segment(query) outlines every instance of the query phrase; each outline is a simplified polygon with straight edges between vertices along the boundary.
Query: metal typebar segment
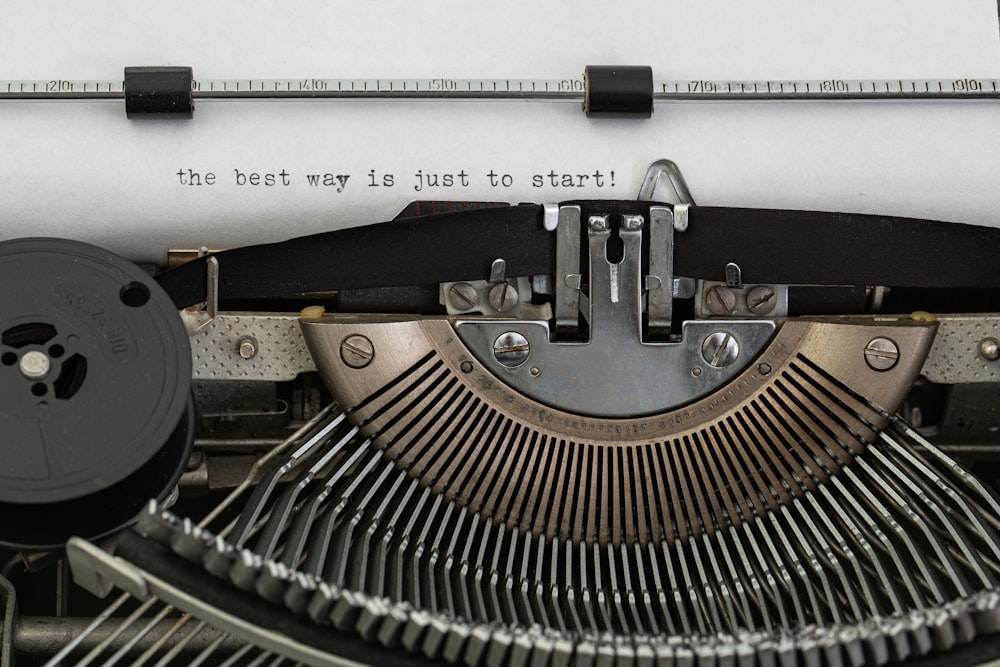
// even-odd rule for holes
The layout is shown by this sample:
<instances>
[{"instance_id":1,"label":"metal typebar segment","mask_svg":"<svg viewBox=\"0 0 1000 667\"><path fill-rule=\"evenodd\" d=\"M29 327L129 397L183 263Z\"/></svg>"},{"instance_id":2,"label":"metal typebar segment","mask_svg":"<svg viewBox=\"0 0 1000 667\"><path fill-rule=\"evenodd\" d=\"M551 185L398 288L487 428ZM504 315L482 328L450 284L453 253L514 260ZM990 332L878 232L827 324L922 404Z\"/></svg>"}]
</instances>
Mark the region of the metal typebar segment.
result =
<instances>
[{"instance_id":1,"label":"metal typebar segment","mask_svg":"<svg viewBox=\"0 0 1000 667\"><path fill-rule=\"evenodd\" d=\"M673 250L674 224L672 211L668 208L655 206L650 208L649 236L650 240L649 259L649 274L646 280L648 326L651 334L660 336L669 335L672 317L673 289Z\"/></svg>"},{"instance_id":2,"label":"metal typebar segment","mask_svg":"<svg viewBox=\"0 0 1000 667\"><path fill-rule=\"evenodd\" d=\"M642 329L641 322L641 267L642 229L645 223L641 215L623 215L621 225L617 233L622 242L623 256L619 262L610 262L607 257L608 241L615 232L609 222L609 215L594 216L588 219L590 316L590 344L596 349L614 349L624 341L640 341ZM608 347L601 348L602 343Z\"/></svg>"},{"instance_id":3,"label":"metal typebar segment","mask_svg":"<svg viewBox=\"0 0 1000 667\"><path fill-rule=\"evenodd\" d=\"M579 326L580 304L580 292L582 285L582 277L580 265L581 208L577 206L564 206L559 208L556 246L555 307L556 327L564 329L575 329Z\"/></svg>"},{"instance_id":4,"label":"metal typebar segment","mask_svg":"<svg viewBox=\"0 0 1000 667\"><path fill-rule=\"evenodd\" d=\"M583 102L586 92L584 77L560 79L479 79L433 78L409 79L393 78L341 79L313 78L196 80L192 81L192 94L195 99L340 98L514 99ZM1000 99L1000 80L961 77L942 79L844 79L784 80L654 80L653 98L660 101L821 100L870 99ZM123 80L49 80L0 80L0 100L22 99L79 100L124 99Z\"/></svg>"}]
</instances>

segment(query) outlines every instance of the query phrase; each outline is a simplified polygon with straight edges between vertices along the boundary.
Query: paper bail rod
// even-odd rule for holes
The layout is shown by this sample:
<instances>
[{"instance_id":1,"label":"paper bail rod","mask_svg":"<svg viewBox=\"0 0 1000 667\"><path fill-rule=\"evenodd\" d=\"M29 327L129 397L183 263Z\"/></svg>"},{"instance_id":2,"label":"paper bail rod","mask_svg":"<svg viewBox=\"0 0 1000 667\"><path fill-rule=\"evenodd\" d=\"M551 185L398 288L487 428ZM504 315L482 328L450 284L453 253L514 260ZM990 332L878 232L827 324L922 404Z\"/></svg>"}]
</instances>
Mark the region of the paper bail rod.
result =
<instances>
[{"instance_id":1,"label":"paper bail rod","mask_svg":"<svg viewBox=\"0 0 1000 667\"><path fill-rule=\"evenodd\" d=\"M588 66L583 77L560 79L469 79L447 78L402 79L398 78L352 79L303 78L194 80L191 67L128 67L123 80L0 80L0 100L124 100L129 118L153 116L191 117L195 100L232 99L316 99L337 98L501 100L508 99L580 102L590 117L650 117L654 101L854 100L879 99L918 100L943 99L995 99L1000 97L1000 80L962 77L951 79L846 79L782 80L655 80L649 66Z\"/></svg>"}]
</instances>

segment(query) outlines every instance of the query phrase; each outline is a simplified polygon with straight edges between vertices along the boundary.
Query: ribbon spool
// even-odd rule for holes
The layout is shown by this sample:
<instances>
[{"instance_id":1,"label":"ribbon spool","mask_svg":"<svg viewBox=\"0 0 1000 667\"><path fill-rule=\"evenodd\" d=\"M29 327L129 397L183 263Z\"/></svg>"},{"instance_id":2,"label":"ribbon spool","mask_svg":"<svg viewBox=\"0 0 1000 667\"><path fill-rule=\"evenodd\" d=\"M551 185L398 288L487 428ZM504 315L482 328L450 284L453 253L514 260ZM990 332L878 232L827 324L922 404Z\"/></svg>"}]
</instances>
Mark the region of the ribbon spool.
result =
<instances>
[{"instance_id":1,"label":"ribbon spool","mask_svg":"<svg viewBox=\"0 0 1000 667\"><path fill-rule=\"evenodd\" d=\"M130 262L95 246L68 240L35 238L0 242L0 352L0 518L0 544L28 550L60 549L70 536L96 538L128 526L150 498L166 498L178 480L189 455L194 433L190 351L186 331L171 300L148 274Z\"/></svg>"}]
</instances>

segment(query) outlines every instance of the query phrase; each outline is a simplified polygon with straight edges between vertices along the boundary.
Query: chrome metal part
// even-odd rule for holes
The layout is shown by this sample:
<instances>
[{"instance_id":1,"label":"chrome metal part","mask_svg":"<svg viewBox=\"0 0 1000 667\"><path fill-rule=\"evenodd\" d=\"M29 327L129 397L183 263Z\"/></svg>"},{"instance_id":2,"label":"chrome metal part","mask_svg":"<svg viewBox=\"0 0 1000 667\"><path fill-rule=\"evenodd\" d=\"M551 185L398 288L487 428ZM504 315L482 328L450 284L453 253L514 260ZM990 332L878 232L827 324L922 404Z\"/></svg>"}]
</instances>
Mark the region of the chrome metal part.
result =
<instances>
[{"instance_id":1,"label":"chrome metal part","mask_svg":"<svg viewBox=\"0 0 1000 667\"><path fill-rule=\"evenodd\" d=\"M455 330L473 355L504 382L545 405L585 415L618 417L653 413L681 405L718 388L741 370L741 365L712 366L696 377L689 371L702 363L701 340L721 327L696 320L684 324L681 342L662 343L646 342L642 324L642 228L621 229L619 235L625 249L621 263L608 262L606 247L612 233L607 216L593 216L588 220L590 265L589 276L589 340L585 342L552 342L547 321L501 321L473 319L455 321ZM726 330L745 352L746 364L766 343L774 329L773 321L728 322ZM509 368L497 362L493 353L494 341L510 331L524 337L532 351L532 365ZM580 384L581 371L593 378L616 378L618 392L628 399L609 401L602 392Z\"/></svg>"},{"instance_id":2,"label":"chrome metal part","mask_svg":"<svg viewBox=\"0 0 1000 667\"><path fill-rule=\"evenodd\" d=\"M111 665L121 660L126 653L143 648L150 633L156 633L159 621L176 616L176 610L150 594L144 579L134 577L135 570L121 571L114 575L104 574L90 563L94 558L114 569L115 562L88 550L79 559L75 576L100 594L110 592L110 583L115 580L123 581L126 588L139 591L145 599L136 612L123 618L120 611L137 602L128 592L117 597L84 628L75 627L72 620L62 618L60 629L72 628L74 637L68 642L60 642L61 647L46 665L83 665L96 663L102 654L113 653L100 664ZM154 660L157 667L169 664L195 665L216 658L227 657L231 664L233 656L245 655L249 649L260 652L258 648L234 640L231 635L223 633L202 621L194 621L190 615L180 614L168 631L158 637L135 661L134 665L149 664ZM305 451L312 451L318 441L337 432L337 427L343 423L342 413L334 406L329 406L264 456L256 460L240 484L221 502L208 512L197 525L208 525L219 518L257 482L266 477L270 467L278 463L286 464L286 456L297 462ZM231 525L222 527L221 534L229 534ZM276 658L269 664L276 665L282 659Z\"/></svg>"},{"instance_id":3,"label":"chrome metal part","mask_svg":"<svg viewBox=\"0 0 1000 667\"><path fill-rule=\"evenodd\" d=\"M983 340L995 339L1000 340L1000 315L994 314L974 315L970 314L941 316L936 318L939 330L921 373L932 382L946 384L1000 382L1000 365L987 359L982 352Z\"/></svg>"},{"instance_id":4,"label":"chrome metal part","mask_svg":"<svg viewBox=\"0 0 1000 667\"><path fill-rule=\"evenodd\" d=\"M449 315L478 314L489 316L505 316L526 319L550 319L553 307L547 303L533 304L532 298L535 291L533 286L539 276L531 277L521 277L498 284L492 284L485 280L474 280L458 282L445 282L440 285L440 301ZM498 306L508 309L501 311L493 306Z\"/></svg>"},{"instance_id":5,"label":"chrome metal part","mask_svg":"<svg viewBox=\"0 0 1000 667\"><path fill-rule=\"evenodd\" d=\"M48 376L51 368L51 361L46 353L34 349L23 354L18 363L18 367L23 377L30 380L41 380Z\"/></svg>"},{"instance_id":6,"label":"chrome metal part","mask_svg":"<svg viewBox=\"0 0 1000 667\"><path fill-rule=\"evenodd\" d=\"M714 284L707 287L704 293L703 302L707 311L713 315L732 315L736 313L737 299L736 292L729 286L722 284Z\"/></svg>"},{"instance_id":7,"label":"chrome metal part","mask_svg":"<svg viewBox=\"0 0 1000 667\"><path fill-rule=\"evenodd\" d=\"M654 413L688 403L719 388L741 371L768 343L775 329L773 321L689 321L683 325L680 342L644 343L638 338L640 322L622 318L616 319L597 316L590 343L551 343L548 322L539 321L457 320L455 330L470 354L501 381L528 397L548 406L584 415L620 417ZM690 374L691 368L703 366L702 343L707 336L721 330L730 335L733 344L743 350L742 363L707 367L696 377ZM521 365L511 368L499 363L493 356L494 341L505 333L515 333L525 339L532 352L530 366ZM613 378L619 400L609 401L603 390L607 378ZM580 382L583 377L595 378L593 382Z\"/></svg>"},{"instance_id":8,"label":"chrome metal part","mask_svg":"<svg viewBox=\"0 0 1000 667\"><path fill-rule=\"evenodd\" d=\"M218 312L219 300L219 263L217 257L211 256L206 260L207 280L207 296L205 304L205 309L209 320L214 319ZM205 252L204 250L199 252Z\"/></svg>"},{"instance_id":9,"label":"chrome metal part","mask_svg":"<svg viewBox=\"0 0 1000 667\"><path fill-rule=\"evenodd\" d=\"M89 544L73 537L67 545L67 549L77 552L77 564L74 571L89 572L93 576L118 581L137 581L154 596L175 608L180 609L245 642L264 647L291 659L319 667L361 667L361 664L298 642L279 632L258 626L237 616L225 612L200 598L195 592L184 591L162 580L119 558L99 555ZM221 643L225 637L219 637L216 642Z\"/></svg>"},{"instance_id":10,"label":"chrome metal part","mask_svg":"<svg viewBox=\"0 0 1000 667\"><path fill-rule=\"evenodd\" d=\"M562 206L559 210L556 245L555 309L555 320L557 329L575 329L579 325L580 311L580 292L582 285L580 258L581 212L580 206Z\"/></svg>"},{"instance_id":11,"label":"chrome metal part","mask_svg":"<svg viewBox=\"0 0 1000 667\"><path fill-rule=\"evenodd\" d=\"M755 315L769 315L773 314L776 308L777 300L777 291L772 286L762 285L758 285L747 292L746 297L747 309Z\"/></svg>"},{"instance_id":12,"label":"chrome metal part","mask_svg":"<svg viewBox=\"0 0 1000 667\"><path fill-rule=\"evenodd\" d=\"M196 249L192 249L172 248L167 251L167 268L172 268L206 255L221 252L221 249L210 249L204 246Z\"/></svg>"},{"instance_id":13,"label":"chrome metal part","mask_svg":"<svg viewBox=\"0 0 1000 667\"><path fill-rule=\"evenodd\" d=\"M682 232L686 231L689 226L689 211L691 204L676 204L673 209L674 221L674 227L675 231Z\"/></svg>"},{"instance_id":14,"label":"chrome metal part","mask_svg":"<svg viewBox=\"0 0 1000 667\"><path fill-rule=\"evenodd\" d=\"M498 284L503 283L506 279L506 263L504 259L498 258L493 261L491 267L490 274L488 282L492 284Z\"/></svg>"},{"instance_id":15,"label":"chrome metal part","mask_svg":"<svg viewBox=\"0 0 1000 667\"><path fill-rule=\"evenodd\" d=\"M113 556L86 540L78 539L67 543L66 551L67 558L77 583L96 596L101 598L106 597L115 587L123 590L132 597L141 601L147 600L150 594L144 580L138 576L133 576L128 569L120 570L113 567L103 568L92 566L92 563L106 564L111 562Z\"/></svg>"},{"instance_id":16,"label":"chrome metal part","mask_svg":"<svg viewBox=\"0 0 1000 667\"><path fill-rule=\"evenodd\" d=\"M0 667L11 667L13 656L13 637L15 629L15 620L17 613L17 591L8 579L4 575L4 573L0 573L0 599L3 603L0 619Z\"/></svg>"},{"instance_id":17,"label":"chrome metal part","mask_svg":"<svg viewBox=\"0 0 1000 667\"><path fill-rule=\"evenodd\" d=\"M46 663L46 667L61 665L63 659L75 651L78 646L82 644L89 635L111 618L116 611L132 598L130 594L124 593L118 597L95 617L91 623L79 634L73 639L62 647L57 654ZM85 566L81 573L85 580L104 580L104 577L94 570ZM92 649L88 654L92 658L94 650ZM106 636L101 644L108 640Z\"/></svg>"},{"instance_id":18,"label":"chrome metal part","mask_svg":"<svg viewBox=\"0 0 1000 667\"><path fill-rule=\"evenodd\" d=\"M20 617L13 639L13 648L19 655L37 657L52 656L76 636L84 635L84 639L77 647L79 653L88 653L107 640L112 630L106 626L84 634L86 619L78 618L46 617ZM130 654L144 653L152 649L165 653L182 642L194 627L194 622L182 632L173 631L178 621L164 618L146 631L137 624L127 628L106 645L106 650L114 653L126 647ZM207 627L190 638L181 648L179 653L190 659L192 653L200 652L219 639L223 633L215 628ZM224 636L219 653L224 656L231 656L246 645L232 636Z\"/></svg>"},{"instance_id":19,"label":"chrome metal part","mask_svg":"<svg viewBox=\"0 0 1000 667\"><path fill-rule=\"evenodd\" d=\"M466 312L474 310L479 306L479 296L475 286L467 282L459 282L451 285L448 289L448 301L451 306L459 312Z\"/></svg>"},{"instance_id":20,"label":"chrome metal part","mask_svg":"<svg viewBox=\"0 0 1000 667\"><path fill-rule=\"evenodd\" d=\"M517 368L526 362L530 355L530 345L522 334L515 332L504 332L497 337L493 344L493 354L497 362L508 368Z\"/></svg>"},{"instance_id":21,"label":"chrome metal part","mask_svg":"<svg viewBox=\"0 0 1000 667\"><path fill-rule=\"evenodd\" d=\"M250 360L257 356L259 349L259 344L256 338L248 335L244 335L237 340L237 351L240 357L246 360Z\"/></svg>"},{"instance_id":22,"label":"chrome metal part","mask_svg":"<svg viewBox=\"0 0 1000 667\"><path fill-rule=\"evenodd\" d=\"M610 230L609 221L609 216L605 215L593 215L588 218L588 229L592 232L606 232Z\"/></svg>"},{"instance_id":23,"label":"chrome metal part","mask_svg":"<svg viewBox=\"0 0 1000 667\"><path fill-rule=\"evenodd\" d=\"M217 314L190 338L193 361L193 377L197 380L233 380L284 381L291 380L301 373L316 369L302 338L297 315L227 312ZM255 339L258 352L249 358L243 356L243 343Z\"/></svg>"},{"instance_id":24,"label":"chrome metal part","mask_svg":"<svg viewBox=\"0 0 1000 667\"><path fill-rule=\"evenodd\" d=\"M703 317L721 316L732 317L783 317L788 315L788 285L747 285L742 288L735 288L723 282L713 281L699 281L699 286L695 294L695 313Z\"/></svg>"},{"instance_id":25,"label":"chrome metal part","mask_svg":"<svg viewBox=\"0 0 1000 667\"><path fill-rule=\"evenodd\" d=\"M871 340L864 348L864 356L867 363L873 370L880 371L886 371L892 369L898 361L900 354L899 346L891 339L884 337L878 337Z\"/></svg>"},{"instance_id":26,"label":"chrome metal part","mask_svg":"<svg viewBox=\"0 0 1000 667\"><path fill-rule=\"evenodd\" d=\"M668 159L658 159L648 167L639 191L637 199L641 201L656 201L670 203L684 206L686 215L686 207L695 203L681 171L677 164ZM673 197L661 197L658 193L658 185L665 176L673 191ZM684 228L686 229L686 216Z\"/></svg>"},{"instance_id":27,"label":"chrome metal part","mask_svg":"<svg viewBox=\"0 0 1000 667\"><path fill-rule=\"evenodd\" d=\"M622 229L626 231L634 231L641 230L643 227L645 222L643 216L635 214L626 214L622 216L621 225Z\"/></svg>"},{"instance_id":28,"label":"chrome metal part","mask_svg":"<svg viewBox=\"0 0 1000 667\"><path fill-rule=\"evenodd\" d=\"M206 261L207 285L206 302L181 310L180 315L189 334L194 335L214 320L218 312L219 298L219 265L217 257L211 256ZM200 256L208 252L204 247L198 251Z\"/></svg>"},{"instance_id":29,"label":"chrome metal part","mask_svg":"<svg viewBox=\"0 0 1000 667\"><path fill-rule=\"evenodd\" d=\"M885 297L889 290L884 286L870 286L866 288L866 294L868 302L868 312L878 312L881 310Z\"/></svg>"},{"instance_id":30,"label":"chrome metal part","mask_svg":"<svg viewBox=\"0 0 1000 667\"><path fill-rule=\"evenodd\" d=\"M729 332L714 332L705 338L702 344L702 354L706 363L714 367L723 367L731 365L739 359L740 349L737 339Z\"/></svg>"},{"instance_id":31,"label":"chrome metal part","mask_svg":"<svg viewBox=\"0 0 1000 667\"><path fill-rule=\"evenodd\" d=\"M269 601L282 614L370 642L373 664L397 651L472 667L491 665L723 666L872 667L950 647L1000 628L1000 506L987 489L892 415L903 401L930 347L937 323L906 318L862 317L787 320L747 368L711 394L684 406L637 418L595 418L547 407L509 388L463 345L448 318L336 315L302 321L303 333L349 417L331 413L301 431L247 476L248 484L207 517L190 521L152 504L138 526L151 539L226 585ZM197 593L116 556L73 546L82 578L120 584L149 597L144 614L108 634L107 653L134 641L144 649L169 638L164 603L228 633L203 660L259 655L317 665L344 664L341 658L239 618L239 612L206 606ZM363 335L379 353L361 370L344 365L338 346L348 335ZM879 337L896 342L900 359L886 372L870 369L862 350ZM547 375L532 346L524 371ZM697 339L703 374L711 368Z\"/></svg>"},{"instance_id":32,"label":"chrome metal part","mask_svg":"<svg viewBox=\"0 0 1000 667\"><path fill-rule=\"evenodd\" d=\"M807 429L843 427L845 388L822 373L811 378L836 397L838 409L824 417L814 412L799 427L782 406L787 398L776 394L757 409L769 426L745 462L729 459L747 455L724 444L747 423L740 419L716 426L728 436L711 444L724 449L713 454L698 437L673 448L646 479L678 522L646 542L603 543L547 534L536 521L510 527L483 518L483 509L421 490L385 449L365 448L362 440L320 449L311 456L329 460L322 484L296 504L287 493L270 501L248 503L244 511L266 518L260 537L241 546L152 506L142 522L150 537L199 567L310 622L371 640L374 661L384 646L466 665L604 664L613 667L656 664L877 666L942 649L1000 629L998 502L984 487L897 418L851 442L828 441L805 459L773 455ZM298 567L268 557L272 524L289 528L285 552L304 539L309 553ZM307 664L330 664L271 638L261 627L233 627L241 637ZM755 473L742 485L733 478L749 460ZM184 590L167 590L164 596L187 609ZM121 562L145 579L150 590L161 591L158 579ZM322 517L303 535L301 516ZM581 480L602 463L582 461ZM233 622L214 610L204 610L219 625ZM864 422L881 413L859 404ZM278 511L292 501L300 514Z\"/></svg>"},{"instance_id":33,"label":"chrome metal part","mask_svg":"<svg viewBox=\"0 0 1000 667\"><path fill-rule=\"evenodd\" d=\"M736 264L731 262L726 264L725 269L726 281L726 285L732 289L743 289L744 285L743 282L741 268Z\"/></svg>"},{"instance_id":34,"label":"chrome metal part","mask_svg":"<svg viewBox=\"0 0 1000 667\"><path fill-rule=\"evenodd\" d=\"M353 334L348 336L341 342L340 353L342 360L346 366L356 369L360 369L365 367L370 364L375 355L375 350L371 340L360 334Z\"/></svg>"},{"instance_id":35,"label":"chrome metal part","mask_svg":"<svg viewBox=\"0 0 1000 667\"><path fill-rule=\"evenodd\" d=\"M539 100L583 103L586 93L586 80L582 76L559 79L486 78L371 78L267 78L195 80L192 84L192 96L197 101L247 99L419 99ZM652 96L657 101L843 100L869 100L994 99L1000 96L1000 80L961 76L956 78L897 79L731 80L654 79ZM0 80L0 100L124 100L124 82L120 79L69 80L55 78L43 80Z\"/></svg>"},{"instance_id":36,"label":"chrome metal part","mask_svg":"<svg viewBox=\"0 0 1000 667\"><path fill-rule=\"evenodd\" d=\"M543 226L546 231L552 232L557 230L559 221L560 205L556 203L543 203Z\"/></svg>"},{"instance_id":37,"label":"chrome metal part","mask_svg":"<svg viewBox=\"0 0 1000 667\"><path fill-rule=\"evenodd\" d=\"M673 294L675 298L689 299L695 297L697 290L697 280L691 278L681 277L675 277L673 280Z\"/></svg>"},{"instance_id":38,"label":"chrome metal part","mask_svg":"<svg viewBox=\"0 0 1000 667\"><path fill-rule=\"evenodd\" d=\"M282 322L307 340L345 413L333 406L256 462L229 496L204 517L185 517L152 503L138 526L145 536L241 594L263 598L280 614L371 643L371 664L406 654L461 665L652 667L873 667L950 648L1000 627L1000 504L984 486L894 415L921 369L933 381L964 379L975 391L996 374L996 317L944 317L935 321L886 317L815 318L780 321L782 286L707 284L697 291L704 305L709 287L727 290L720 315L752 315L758 319L690 322L667 344L642 340L643 297L650 325L669 326L670 312L654 301L654 277L676 297L694 294L691 280L663 277L652 253L665 257L654 224L679 226L650 209L650 273L641 273L641 217L621 220L624 262L614 265L603 250L613 226L598 217L589 226L592 285L581 294L591 340L573 345L550 341L547 322L529 320L522 302L514 319L337 315ZM97 593L128 590L90 625L62 623L75 636L51 663L118 664L166 664L175 658L186 664L357 664L210 603L191 585L171 583L111 550L74 540L67 551L79 581ZM13 607L0 579L7 610L0 631L0 667L10 641L41 650L59 621L8 631ZM222 341L235 366L271 355L271 345L248 333ZM471 287L489 316L489 290L505 286L502 268ZM556 407L538 389L548 381L572 388ZM212 313L192 342L242 314ZM702 387L688 399L669 398L677 385ZM546 210L547 225L559 235L562 211ZM443 300L453 310L453 284L441 284ZM255 355L240 354L247 339L254 339ZM935 367L935 353L958 361ZM628 408L608 415L610 404Z\"/></svg>"},{"instance_id":39,"label":"chrome metal part","mask_svg":"<svg viewBox=\"0 0 1000 667\"><path fill-rule=\"evenodd\" d=\"M553 276L552 274L539 274L531 277L531 289L534 294L547 296L551 296L555 294L555 290Z\"/></svg>"},{"instance_id":40,"label":"chrome metal part","mask_svg":"<svg viewBox=\"0 0 1000 667\"><path fill-rule=\"evenodd\" d=\"M620 522L612 517L631 516L632 508L658 506L655 489L646 485L642 466L628 456L663 446L683 448L718 442L722 428L733 448L727 456L744 456L742 449L778 436L825 443L830 432L854 442L883 420L856 397L868 397L890 413L901 404L920 366L934 332L934 324L903 319L888 324L863 318L786 322L750 365L714 392L684 406L640 416L596 417L547 406L511 387L459 342L450 323L442 319L353 321L342 324L332 317L303 324L304 333L327 383L354 419L394 464L444 497L482 512L494 522L524 531L532 527L551 538L630 542L661 534L655 525L675 525L680 518L649 518ZM389 351L360 373L342 366L335 349L347 326L360 330ZM896 368L886 372L871 371L860 352L868 341L881 334L899 341L902 354ZM595 495L589 485L578 485L579 466L599 465L604 469L601 479L616 479L619 491ZM644 399L615 377L618 402L635 407ZM539 360L537 344L528 336L532 358L520 368L540 368L539 382L550 372ZM827 421L831 390L848 408L835 410L846 426ZM701 337L693 352L705 377L714 370L702 359ZM577 398L598 405L606 393L596 391ZM802 413L820 421L810 425L796 423L791 414ZM594 387L607 387L606 374L596 374ZM560 520L562 506L578 508ZM577 377L578 395L590 386ZM558 452L564 461L557 465L549 458ZM659 391L669 391L669 382L660 382ZM764 363L771 369L766 374L758 370ZM740 469L753 469L749 460Z\"/></svg>"},{"instance_id":41,"label":"chrome metal part","mask_svg":"<svg viewBox=\"0 0 1000 667\"><path fill-rule=\"evenodd\" d=\"M673 238L674 232L672 211L667 208L654 206L650 208L649 242L649 274L645 278L647 324L651 336L656 337L669 335L672 321L674 290L673 261Z\"/></svg>"},{"instance_id":42,"label":"chrome metal part","mask_svg":"<svg viewBox=\"0 0 1000 667\"><path fill-rule=\"evenodd\" d=\"M654 413L686 403L715 390L741 370L762 348L774 330L773 321L728 322L723 325L735 348L743 351L741 364L732 364L735 359L725 355L719 359L728 362L703 366L703 340L720 328L714 324L693 321L685 323L679 340L669 340L673 294L660 286L672 285L673 227L670 209L655 206L650 208L650 274L642 275L642 235L645 222L639 215L623 220L618 235L625 250L621 261L609 262L607 246L613 232L608 216L594 215L587 220L590 264L588 298L584 311L589 339L581 342L578 335L561 342L559 323L572 330L579 324L580 274L579 261L579 207L565 207L560 213L557 249L556 332L550 331L548 321L473 319L456 320L454 327L473 355L506 383L543 404L582 414L620 417ZM601 393L579 386L581 368L597 377L620 377L628 400L609 401ZM524 365L522 356L515 360L508 351L496 355L498 342L515 335L525 342L519 349L532 350L532 364ZM731 289L717 286L735 302ZM643 310L648 328L644 331Z\"/></svg>"},{"instance_id":43,"label":"chrome metal part","mask_svg":"<svg viewBox=\"0 0 1000 667\"><path fill-rule=\"evenodd\" d=\"M495 285L490 290L488 298L491 307L499 313L505 314L510 312L519 304L518 289L505 281Z\"/></svg>"}]
</instances>

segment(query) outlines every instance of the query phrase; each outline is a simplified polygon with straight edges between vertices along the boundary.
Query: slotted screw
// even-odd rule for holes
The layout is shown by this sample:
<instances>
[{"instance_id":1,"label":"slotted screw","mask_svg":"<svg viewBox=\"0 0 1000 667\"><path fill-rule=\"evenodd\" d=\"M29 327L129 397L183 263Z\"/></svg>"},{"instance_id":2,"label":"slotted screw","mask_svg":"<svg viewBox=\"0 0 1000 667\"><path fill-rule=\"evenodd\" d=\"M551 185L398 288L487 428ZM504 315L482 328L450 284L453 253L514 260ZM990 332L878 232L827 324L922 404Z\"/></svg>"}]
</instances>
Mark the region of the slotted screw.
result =
<instances>
[{"instance_id":1,"label":"slotted screw","mask_svg":"<svg viewBox=\"0 0 1000 667\"><path fill-rule=\"evenodd\" d=\"M761 285L753 288L747 293L747 307L750 312L757 315L762 315L767 314L773 311L776 305L775 300L776 292L770 287Z\"/></svg>"},{"instance_id":2,"label":"slotted screw","mask_svg":"<svg viewBox=\"0 0 1000 667\"><path fill-rule=\"evenodd\" d=\"M475 286L467 282L461 282L453 284L449 291L449 300L452 306L458 310L463 311L471 310L477 307L479 298Z\"/></svg>"},{"instance_id":3,"label":"slotted screw","mask_svg":"<svg viewBox=\"0 0 1000 667\"><path fill-rule=\"evenodd\" d=\"M870 368L879 372L891 370L897 363L899 358L899 349L896 343L887 338L882 337L878 337L871 340L866 346L864 351L864 355L866 362Z\"/></svg>"},{"instance_id":4,"label":"slotted screw","mask_svg":"<svg viewBox=\"0 0 1000 667\"><path fill-rule=\"evenodd\" d=\"M703 357L708 364L717 368L725 367L735 362L739 355L739 345L735 338L730 333L724 332L716 332L709 335L703 343L702 350Z\"/></svg>"},{"instance_id":5,"label":"slotted screw","mask_svg":"<svg viewBox=\"0 0 1000 667\"><path fill-rule=\"evenodd\" d=\"M489 295L489 302L491 307L498 312L503 313L509 312L517 306L519 299L517 289L505 281L491 288Z\"/></svg>"},{"instance_id":6,"label":"slotted screw","mask_svg":"<svg viewBox=\"0 0 1000 667\"><path fill-rule=\"evenodd\" d=\"M705 292L704 304L706 309L713 314L718 315L723 315L731 313L735 307L736 301L736 295L733 290L723 285L714 285Z\"/></svg>"},{"instance_id":7,"label":"slotted screw","mask_svg":"<svg viewBox=\"0 0 1000 667\"><path fill-rule=\"evenodd\" d=\"M524 364L530 354L530 346L526 338L518 332L511 331L503 333L495 339L493 347L494 356L499 363L509 368L515 368Z\"/></svg>"},{"instance_id":8,"label":"slotted screw","mask_svg":"<svg viewBox=\"0 0 1000 667\"><path fill-rule=\"evenodd\" d=\"M363 368L370 364L374 356L374 347L370 340L364 336L356 334L347 337L341 344L340 354L343 361L348 367L359 369Z\"/></svg>"}]
</instances>

